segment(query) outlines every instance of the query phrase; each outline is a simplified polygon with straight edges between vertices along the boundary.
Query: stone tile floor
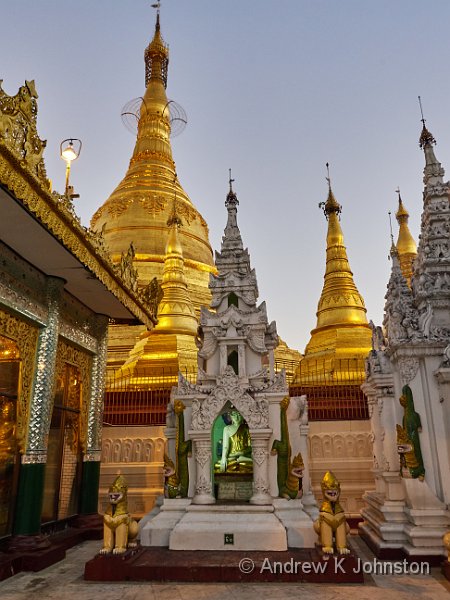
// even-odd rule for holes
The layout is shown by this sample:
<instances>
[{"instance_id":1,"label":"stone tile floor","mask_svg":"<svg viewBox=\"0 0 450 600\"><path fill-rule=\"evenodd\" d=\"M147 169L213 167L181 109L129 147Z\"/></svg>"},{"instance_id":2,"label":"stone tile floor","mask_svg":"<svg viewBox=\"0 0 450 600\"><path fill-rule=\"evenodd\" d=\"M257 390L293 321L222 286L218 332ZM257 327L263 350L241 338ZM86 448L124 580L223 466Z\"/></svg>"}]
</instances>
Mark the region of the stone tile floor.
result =
<instances>
[{"instance_id":1,"label":"stone tile floor","mask_svg":"<svg viewBox=\"0 0 450 600\"><path fill-rule=\"evenodd\" d=\"M367 575L365 585L293 584L289 583L239 584L198 584L129 582L111 583L84 582L83 577L84 564L95 555L101 545L100 541L88 541L68 551L66 559L40 572L22 572L0 583L0 600L92 600L103 597L108 600L231 600L235 598L241 600L289 600L293 598L325 600L412 600L413 597L420 600L450 600L450 583L442 575L439 568L431 569L430 575ZM357 538L352 538L352 544L360 557L366 561L373 561L373 556L363 542Z\"/></svg>"}]
</instances>

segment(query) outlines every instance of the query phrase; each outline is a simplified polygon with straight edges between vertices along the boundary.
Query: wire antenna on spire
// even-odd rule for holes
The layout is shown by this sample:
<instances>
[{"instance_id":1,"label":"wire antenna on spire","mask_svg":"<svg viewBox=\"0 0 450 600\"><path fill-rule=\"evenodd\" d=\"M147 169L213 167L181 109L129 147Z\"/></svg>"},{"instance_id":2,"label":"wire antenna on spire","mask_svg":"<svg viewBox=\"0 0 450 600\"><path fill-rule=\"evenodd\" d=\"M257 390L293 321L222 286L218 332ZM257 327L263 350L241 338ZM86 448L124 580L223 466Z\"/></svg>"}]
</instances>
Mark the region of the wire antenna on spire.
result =
<instances>
[{"instance_id":1,"label":"wire antenna on spire","mask_svg":"<svg viewBox=\"0 0 450 600\"><path fill-rule=\"evenodd\" d=\"M151 7L156 9L157 11L157 16L159 16L160 12L161 1L159 1L157 2L152 4Z\"/></svg>"},{"instance_id":2,"label":"wire antenna on spire","mask_svg":"<svg viewBox=\"0 0 450 600\"><path fill-rule=\"evenodd\" d=\"M234 191L232 189L232 184L235 180L236 179L232 179L231 172L232 171L230 167L229 170L229 178L230 192Z\"/></svg>"},{"instance_id":3,"label":"wire antenna on spire","mask_svg":"<svg viewBox=\"0 0 450 600\"><path fill-rule=\"evenodd\" d=\"M421 96L418 96L419 105L421 114L421 120L424 126L425 126L425 122L426 120L424 118L423 109L421 100Z\"/></svg>"},{"instance_id":4,"label":"wire antenna on spire","mask_svg":"<svg viewBox=\"0 0 450 600\"><path fill-rule=\"evenodd\" d=\"M389 221L390 232L391 242L391 248L390 253L388 256L388 260L391 260L391 258L395 253L396 249L394 241L392 225L391 212L392 211L388 211Z\"/></svg>"},{"instance_id":5,"label":"wire antenna on spire","mask_svg":"<svg viewBox=\"0 0 450 600\"><path fill-rule=\"evenodd\" d=\"M395 191L398 195L399 202L401 202L401 195L399 185Z\"/></svg>"},{"instance_id":6,"label":"wire antenna on spire","mask_svg":"<svg viewBox=\"0 0 450 600\"><path fill-rule=\"evenodd\" d=\"M328 162L326 163L327 175L326 180L328 184L330 190L331 188L331 182L329 168L329 164Z\"/></svg>"}]
</instances>

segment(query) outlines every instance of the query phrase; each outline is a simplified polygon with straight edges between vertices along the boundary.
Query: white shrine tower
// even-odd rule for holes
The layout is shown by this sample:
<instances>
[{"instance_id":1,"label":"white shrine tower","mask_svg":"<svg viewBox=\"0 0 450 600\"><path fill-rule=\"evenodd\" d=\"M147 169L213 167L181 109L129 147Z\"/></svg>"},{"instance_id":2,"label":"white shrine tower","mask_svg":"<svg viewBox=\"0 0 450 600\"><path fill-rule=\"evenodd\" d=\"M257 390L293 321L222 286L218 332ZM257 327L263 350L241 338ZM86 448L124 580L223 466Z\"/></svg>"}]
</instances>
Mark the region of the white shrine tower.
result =
<instances>
[{"instance_id":1,"label":"white shrine tower","mask_svg":"<svg viewBox=\"0 0 450 600\"><path fill-rule=\"evenodd\" d=\"M276 324L268 321L265 302L257 306L258 291L255 271L251 268L248 250L244 249L237 219L238 201L230 180L230 190L225 201L228 217L220 252L216 252L215 262L218 274L211 276L209 285L212 295L211 311L202 306L198 339L198 376L196 384L189 383L180 373L178 387L173 389L168 412L166 433L168 444L166 496L162 504L147 517L141 531L141 544L149 546L166 546L176 550L285 550L289 547L313 547L316 539L311 520L318 512L310 489L307 441L308 425L306 397L289 399L284 370L275 375L273 352L278 343Z\"/></svg>"}]
</instances>

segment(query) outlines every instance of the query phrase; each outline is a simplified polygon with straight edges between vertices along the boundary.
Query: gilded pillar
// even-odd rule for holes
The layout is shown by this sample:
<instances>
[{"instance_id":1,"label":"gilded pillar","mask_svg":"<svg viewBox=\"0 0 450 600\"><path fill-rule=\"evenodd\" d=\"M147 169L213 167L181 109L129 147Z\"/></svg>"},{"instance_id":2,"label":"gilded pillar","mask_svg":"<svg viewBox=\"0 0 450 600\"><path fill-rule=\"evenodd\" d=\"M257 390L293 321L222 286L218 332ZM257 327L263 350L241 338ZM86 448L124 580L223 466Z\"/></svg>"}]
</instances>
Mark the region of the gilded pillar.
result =
<instances>
[{"instance_id":1,"label":"gilded pillar","mask_svg":"<svg viewBox=\"0 0 450 600\"><path fill-rule=\"evenodd\" d=\"M108 317L98 314L95 318L95 326L97 341L97 352L92 361L90 393L90 400L88 410L86 445L84 449L81 491L80 498L80 515L97 513L98 507L98 495L100 472L101 448L101 438L103 411L103 401L105 385L105 371L107 352L108 330Z\"/></svg>"},{"instance_id":2,"label":"gilded pillar","mask_svg":"<svg viewBox=\"0 0 450 600\"><path fill-rule=\"evenodd\" d=\"M196 476L195 493L192 504L214 504L216 501L212 490L211 439L211 432L209 431L190 432L191 437L194 441L195 446ZM191 434L194 433L195 437Z\"/></svg>"},{"instance_id":3,"label":"gilded pillar","mask_svg":"<svg viewBox=\"0 0 450 600\"><path fill-rule=\"evenodd\" d=\"M48 314L46 326L40 330L38 338L36 365L33 383L29 413L28 434L25 447L26 451L22 456L15 519L13 529L14 535L34 535L40 533L40 528L46 457L47 459L47 439L51 418L57 348L59 328L60 301L64 285L64 280L50 276L47 280L46 299Z\"/></svg>"},{"instance_id":4,"label":"gilded pillar","mask_svg":"<svg viewBox=\"0 0 450 600\"><path fill-rule=\"evenodd\" d=\"M263 505L272 504L272 497L269 492L268 451L268 441L272 432L273 431L265 429L259 430L251 429L250 433L252 445L253 471L253 494L250 500L250 504Z\"/></svg>"}]
</instances>

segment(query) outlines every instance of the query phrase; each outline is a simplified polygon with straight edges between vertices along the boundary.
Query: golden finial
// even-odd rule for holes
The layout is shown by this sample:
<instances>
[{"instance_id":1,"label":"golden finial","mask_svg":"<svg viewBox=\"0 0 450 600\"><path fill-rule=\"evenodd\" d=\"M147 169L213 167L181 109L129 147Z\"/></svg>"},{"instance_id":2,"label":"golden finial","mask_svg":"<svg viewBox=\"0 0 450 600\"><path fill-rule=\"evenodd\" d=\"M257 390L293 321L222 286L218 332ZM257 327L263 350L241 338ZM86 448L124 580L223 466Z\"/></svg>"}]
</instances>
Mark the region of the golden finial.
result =
<instances>
[{"instance_id":1,"label":"golden finial","mask_svg":"<svg viewBox=\"0 0 450 600\"><path fill-rule=\"evenodd\" d=\"M342 210L341 206L336 200L333 194L331 187L331 183L329 167L329 163L327 161L326 165L327 173L326 180L328 184L328 197L326 202L319 202L319 208L322 208L326 218L328 219L330 214L334 213L339 216Z\"/></svg>"},{"instance_id":2,"label":"golden finial","mask_svg":"<svg viewBox=\"0 0 450 600\"><path fill-rule=\"evenodd\" d=\"M159 21L161 2L159 1L157 2L152 4L151 7L156 9L157 19L156 23L156 27L159 31L160 25Z\"/></svg>"},{"instance_id":3,"label":"golden finial","mask_svg":"<svg viewBox=\"0 0 450 600\"><path fill-rule=\"evenodd\" d=\"M146 88L151 79L162 80L165 88L167 85L167 78L169 58L168 46L163 41L160 31L160 1L150 5L157 10L155 29L155 33L153 39L145 51L144 55L145 67L145 82Z\"/></svg>"},{"instance_id":4,"label":"golden finial","mask_svg":"<svg viewBox=\"0 0 450 600\"><path fill-rule=\"evenodd\" d=\"M401 217L409 217L409 214L404 206L401 196L400 190L398 186L396 190L395 190L398 195L398 206L399 204L398 210L396 213L396 217L400 224Z\"/></svg>"}]
</instances>

